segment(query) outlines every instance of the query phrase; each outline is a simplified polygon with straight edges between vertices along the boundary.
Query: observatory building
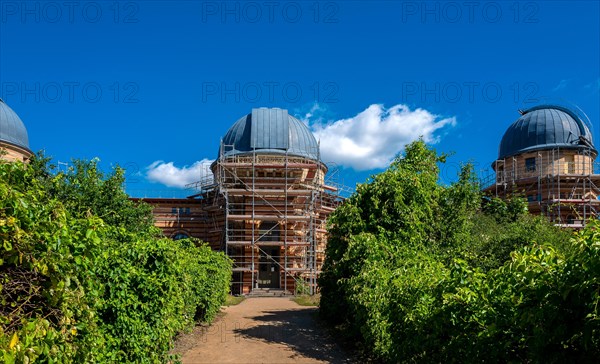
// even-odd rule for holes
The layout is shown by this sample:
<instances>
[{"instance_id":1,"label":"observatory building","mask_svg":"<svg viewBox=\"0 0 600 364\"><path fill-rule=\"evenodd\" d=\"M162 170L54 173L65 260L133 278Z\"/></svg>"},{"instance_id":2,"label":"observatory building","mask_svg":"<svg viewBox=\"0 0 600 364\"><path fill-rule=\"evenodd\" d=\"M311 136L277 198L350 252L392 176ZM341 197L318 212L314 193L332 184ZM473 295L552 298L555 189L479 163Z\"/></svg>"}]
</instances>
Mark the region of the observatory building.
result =
<instances>
[{"instance_id":1,"label":"observatory building","mask_svg":"<svg viewBox=\"0 0 600 364\"><path fill-rule=\"evenodd\" d=\"M193 237L208 242L213 249L226 252L234 262L231 293L247 294L253 291L262 292L266 289L292 293L298 290L311 293L316 292L318 276L323 263L326 240L325 221L342 200L334 183L326 179L328 168L320 159L319 144L306 125L282 109L258 108L236 121L222 139L215 162L211 166L211 174L193 185L194 194L186 198L153 198L133 199L146 201L154 207L155 225L163 230L164 234L174 239ZM18 115L0 99L0 159L15 161L27 161L32 155L29 146L27 130Z\"/></svg>"},{"instance_id":2,"label":"observatory building","mask_svg":"<svg viewBox=\"0 0 600 364\"><path fill-rule=\"evenodd\" d=\"M483 182L484 190L493 195L504 198L513 195L525 196L528 200L530 213L545 215L554 223L563 227L582 228L589 219L598 218L600 203L600 183L599 164L595 162L598 152L593 143L592 134L583 113L562 106L550 105L540 105L520 112L521 116L507 129L500 143L498 158L492 165L495 175Z\"/></svg>"},{"instance_id":3,"label":"observatory building","mask_svg":"<svg viewBox=\"0 0 600 364\"><path fill-rule=\"evenodd\" d=\"M224 136L218 149L217 159L211 166L212 175L195 184L196 194L186 199L143 199L155 207L154 212L157 226L174 239L192 236L206 241L215 249L225 251L234 261L232 293L247 294L254 290L275 289L291 292L301 288L314 293L323 261L326 241L325 220L340 202L337 188L326 180L328 168L320 159L319 144L306 125L282 109L257 108L234 123Z\"/></svg>"},{"instance_id":4,"label":"observatory building","mask_svg":"<svg viewBox=\"0 0 600 364\"><path fill-rule=\"evenodd\" d=\"M28 134L24 124L16 113L0 98L0 158L2 159L14 161L26 161L31 157L32 153L29 148Z\"/></svg>"},{"instance_id":5,"label":"observatory building","mask_svg":"<svg viewBox=\"0 0 600 364\"><path fill-rule=\"evenodd\" d=\"M233 261L232 294L247 294L272 290L291 293L299 291L314 293L324 259L326 240L326 220L342 200L339 189L325 163L321 160L319 144L306 125L282 108L256 108L233 123L216 149L217 157L210 167L208 175L192 185L191 197L183 198L141 198L154 207L155 224L168 236L174 239L193 237L207 242L213 249L225 252ZM515 195L527 197L530 213L545 215L557 225L577 229L600 216L600 165L595 161L598 155L587 118L582 112L558 105L540 105L520 112L521 116L507 129L500 143L498 157L491 165L495 173L482 181L482 188L490 195L505 198ZM31 156L26 128L18 115L0 99L0 159L27 161Z\"/></svg>"}]
</instances>

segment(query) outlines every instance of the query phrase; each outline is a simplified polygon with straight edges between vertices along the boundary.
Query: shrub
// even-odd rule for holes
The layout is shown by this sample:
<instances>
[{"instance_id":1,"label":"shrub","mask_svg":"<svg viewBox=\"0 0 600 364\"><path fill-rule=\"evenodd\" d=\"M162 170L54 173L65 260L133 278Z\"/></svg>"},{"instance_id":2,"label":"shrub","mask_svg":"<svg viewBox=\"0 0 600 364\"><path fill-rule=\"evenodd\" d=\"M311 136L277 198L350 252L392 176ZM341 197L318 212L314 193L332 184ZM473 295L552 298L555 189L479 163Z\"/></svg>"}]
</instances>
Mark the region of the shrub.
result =
<instances>
[{"instance_id":1,"label":"shrub","mask_svg":"<svg viewBox=\"0 0 600 364\"><path fill-rule=\"evenodd\" d=\"M39 361L48 362L135 362L144 363L167 362L174 334L191 326L195 320L211 321L224 301L228 291L231 273L231 262L224 254L214 252L208 247L189 240L175 241L159 236L151 224L150 210L145 205L137 205L127 199L118 182L123 177L119 172L107 177L98 172L95 162L82 162L66 174L51 174L46 163L36 159L30 165L0 162L0 290L1 294L0 323L0 357L6 363Z\"/></svg>"},{"instance_id":2,"label":"shrub","mask_svg":"<svg viewBox=\"0 0 600 364\"><path fill-rule=\"evenodd\" d=\"M600 353L600 327L598 313L600 298L600 224L593 223L574 238L572 233L560 230L542 218L527 215L525 200L513 196L508 202L481 197L470 167L464 166L456 183L446 187L439 184L438 165L445 160L419 141L406 147L406 152L395 160L387 171L372 177L369 183L358 186L356 193L334 212L328 228L330 236L321 279L321 315L382 362L594 362Z\"/></svg>"}]
</instances>

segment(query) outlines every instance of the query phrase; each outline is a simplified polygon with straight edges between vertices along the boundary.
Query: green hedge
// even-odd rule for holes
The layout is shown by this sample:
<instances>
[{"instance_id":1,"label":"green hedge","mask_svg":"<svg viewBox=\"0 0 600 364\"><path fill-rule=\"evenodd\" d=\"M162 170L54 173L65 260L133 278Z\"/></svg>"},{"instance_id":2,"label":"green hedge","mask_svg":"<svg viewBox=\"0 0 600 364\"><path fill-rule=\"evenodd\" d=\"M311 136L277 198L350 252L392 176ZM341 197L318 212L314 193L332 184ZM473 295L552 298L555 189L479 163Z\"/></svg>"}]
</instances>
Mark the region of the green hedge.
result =
<instances>
[{"instance_id":1,"label":"green hedge","mask_svg":"<svg viewBox=\"0 0 600 364\"><path fill-rule=\"evenodd\" d=\"M40 168L45 164L34 161L31 165L0 162L0 291L1 295L0 338L0 361L8 363L47 362L125 362L148 363L168 362L174 335L192 326L195 320L212 321L224 300L229 289L231 262L224 254L214 252L208 247L189 240L173 241L159 236L149 224L148 209L137 210L120 189L119 171L106 178L97 171L95 162L83 163L66 175L53 175ZM119 214L138 214L146 210L142 220ZM100 210L113 211L103 219L96 216ZM73 187L67 195L60 186ZM74 183L73 176L79 175L85 177ZM100 188L104 193L91 193ZM99 204L99 199L110 199ZM71 208L76 203L79 209ZM107 190L111 185L114 191Z\"/></svg>"},{"instance_id":2,"label":"green hedge","mask_svg":"<svg viewBox=\"0 0 600 364\"><path fill-rule=\"evenodd\" d=\"M384 362L597 362L600 352L600 224L593 222L583 231L576 234L560 230L541 218L526 214L526 202L516 196L507 202L481 196L469 167L464 167L457 182L449 186L439 185L439 166L445 159L420 141L407 146L405 154L399 157L388 170L359 186L356 193L335 211L330 221L327 254L320 282L322 291L320 309L322 316L372 356Z\"/></svg>"}]
</instances>

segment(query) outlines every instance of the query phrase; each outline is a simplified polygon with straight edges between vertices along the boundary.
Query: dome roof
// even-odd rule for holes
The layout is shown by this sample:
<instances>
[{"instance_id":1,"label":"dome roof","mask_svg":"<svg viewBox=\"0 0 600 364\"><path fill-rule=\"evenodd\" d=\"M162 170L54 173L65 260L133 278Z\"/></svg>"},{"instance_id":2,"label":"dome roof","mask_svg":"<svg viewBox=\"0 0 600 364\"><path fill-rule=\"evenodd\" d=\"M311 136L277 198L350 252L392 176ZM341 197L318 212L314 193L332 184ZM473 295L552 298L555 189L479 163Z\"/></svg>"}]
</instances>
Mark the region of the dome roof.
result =
<instances>
[{"instance_id":1,"label":"dome roof","mask_svg":"<svg viewBox=\"0 0 600 364\"><path fill-rule=\"evenodd\" d=\"M25 149L29 151L28 133L23 123L17 114L0 98L0 142L8 143Z\"/></svg>"},{"instance_id":2,"label":"dome roof","mask_svg":"<svg viewBox=\"0 0 600 364\"><path fill-rule=\"evenodd\" d=\"M541 105L522 111L522 116L509 126L501 141L499 149L499 159L527 152L545 149L559 148L572 149L586 149L590 148L594 153L598 153L593 145L592 134L581 118L573 111L561 106L547 105Z\"/></svg>"},{"instance_id":3,"label":"dome roof","mask_svg":"<svg viewBox=\"0 0 600 364\"><path fill-rule=\"evenodd\" d=\"M237 120L224 136L218 155L228 156L251 153L257 150L261 153L284 154L303 157L318 160L319 156L319 146L313 134L305 124L294 117L289 115L287 110L276 108L256 108L250 113Z\"/></svg>"}]
</instances>

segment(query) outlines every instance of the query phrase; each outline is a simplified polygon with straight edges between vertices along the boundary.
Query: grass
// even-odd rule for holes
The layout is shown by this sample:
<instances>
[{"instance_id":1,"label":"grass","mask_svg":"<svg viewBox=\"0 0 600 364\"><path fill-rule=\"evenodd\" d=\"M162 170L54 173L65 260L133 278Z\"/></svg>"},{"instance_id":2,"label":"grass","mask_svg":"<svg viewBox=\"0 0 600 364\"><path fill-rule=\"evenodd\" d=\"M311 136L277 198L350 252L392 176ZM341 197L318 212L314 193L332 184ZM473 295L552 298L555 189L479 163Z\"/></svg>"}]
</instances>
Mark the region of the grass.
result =
<instances>
[{"instance_id":1,"label":"grass","mask_svg":"<svg viewBox=\"0 0 600 364\"><path fill-rule=\"evenodd\" d=\"M243 296L238 296L228 295L224 304L226 306L231 306L236 305L240 303L245 300L245 297Z\"/></svg>"},{"instance_id":2,"label":"grass","mask_svg":"<svg viewBox=\"0 0 600 364\"><path fill-rule=\"evenodd\" d=\"M292 300L298 304L302 306L319 306L320 297L320 293L312 296L308 295L301 295L295 296Z\"/></svg>"}]
</instances>

